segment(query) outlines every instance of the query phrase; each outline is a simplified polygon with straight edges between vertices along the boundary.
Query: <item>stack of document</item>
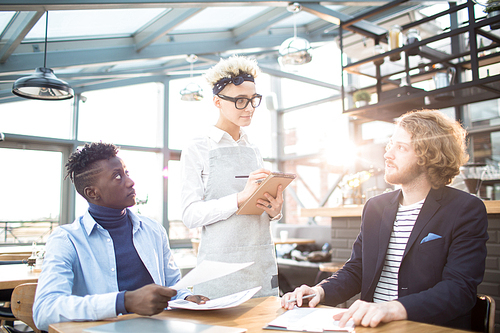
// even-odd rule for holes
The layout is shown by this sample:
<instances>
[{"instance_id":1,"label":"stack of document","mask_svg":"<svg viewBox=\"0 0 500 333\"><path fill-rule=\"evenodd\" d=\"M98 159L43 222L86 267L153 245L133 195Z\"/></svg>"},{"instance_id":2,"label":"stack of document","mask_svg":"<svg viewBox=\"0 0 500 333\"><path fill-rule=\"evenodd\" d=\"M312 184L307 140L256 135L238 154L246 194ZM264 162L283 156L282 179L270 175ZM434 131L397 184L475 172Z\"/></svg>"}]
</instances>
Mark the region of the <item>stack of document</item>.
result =
<instances>
[{"instance_id":1,"label":"stack of document","mask_svg":"<svg viewBox=\"0 0 500 333\"><path fill-rule=\"evenodd\" d=\"M211 310L229 308L237 306L245 302L251 298L255 293L261 289L261 286L254 288L240 292L230 295L207 301L205 304L198 304L185 300L180 299L171 301L169 301L169 308L177 308L193 310Z\"/></svg>"}]
</instances>

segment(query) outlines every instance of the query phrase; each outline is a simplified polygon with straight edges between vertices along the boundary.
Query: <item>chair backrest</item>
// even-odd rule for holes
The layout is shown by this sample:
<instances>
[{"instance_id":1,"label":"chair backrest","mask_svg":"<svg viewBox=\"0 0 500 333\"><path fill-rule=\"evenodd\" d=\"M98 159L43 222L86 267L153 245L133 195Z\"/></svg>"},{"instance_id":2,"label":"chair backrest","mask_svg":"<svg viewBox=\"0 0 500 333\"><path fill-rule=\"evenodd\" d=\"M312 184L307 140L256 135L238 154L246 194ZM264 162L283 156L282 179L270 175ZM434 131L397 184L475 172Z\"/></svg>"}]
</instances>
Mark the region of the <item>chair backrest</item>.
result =
<instances>
[{"instance_id":1,"label":"chair backrest","mask_svg":"<svg viewBox=\"0 0 500 333\"><path fill-rule=\"evenodd\" d=\"M490 333L494 333L495 317L495 303L494 299L487 295L477 295L476 301L476 305L473 307L472 312L471 330L478 332Z\"/></svg>"},{"instance_id":2,"label":"chair backrest","mask_svg":"<svg viewBox=\"0 0 500 333\"><path fill-rule=\"evenodd\" d=\"M17 319L27 324L35 333L39 333L41 332L34 323L33 318L33 314L32 309L34 301L37 283L25 283L20 285L16 286L12 294L11 301L11 308L12 312Z\"/></svg>"}]
</instances>

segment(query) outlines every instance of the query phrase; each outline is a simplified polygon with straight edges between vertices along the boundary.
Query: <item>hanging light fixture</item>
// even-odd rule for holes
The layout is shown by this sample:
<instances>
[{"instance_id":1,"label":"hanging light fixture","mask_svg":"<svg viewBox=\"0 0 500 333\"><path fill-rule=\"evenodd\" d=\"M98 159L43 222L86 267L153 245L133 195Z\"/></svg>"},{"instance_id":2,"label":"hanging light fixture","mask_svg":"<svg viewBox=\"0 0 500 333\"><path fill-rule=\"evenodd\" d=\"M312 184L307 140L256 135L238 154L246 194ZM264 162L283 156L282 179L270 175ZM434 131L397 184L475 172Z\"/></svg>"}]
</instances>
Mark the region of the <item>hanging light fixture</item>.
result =
<instances>
[{"instance_id":1,"label":"hanging light fixture","mask_svg":"<svg viewBox=\"0 0 500 333\"><path fill-rule=\"evenodd\" d=\"M29 76L20 78L16 80L11 91L16 95L25 98L43 100L64 100L73 98L73 90L68 83L57 78L51 69L46 67L47 45L48 19L48 12L46 12L45 48L44 49L44 66L36 68L35 73Z\"/></svg>"},{"instance_id":2,"label":"hanging light fixture","mask_svg":"<svg viewBox=\"0 0 500 333\"><path fill-rule=\"evenodd\" d=\"M312 59L310 52L311 48L310 43L305 39L298 37L297 38L296 18L296 14L302 10L302 6L298 3L294 3L287 6L287 10L293 13L294 23L294 37L288 39L283 42L280 47L279 51L279 55L278 61L283 65L299 65L309 63Z\"/></svg>"},{"instance_id":3,"label":"hanging light fixture","mask_svg":"<svg viewBox=\"0 0 500 333\"><path fill-rule=\"evenodd\" d=\"M201 87L197 84L193 82L190 82L185 88L180 91L181 96L181 100L186 101L199 101L203 99L203 91ZM187 57L186 61L190 63L190 78L192 78L193 74L193 66L194 62L196 62L198 57L196 55L192 54Z\"/></svg>"}]
</instances>

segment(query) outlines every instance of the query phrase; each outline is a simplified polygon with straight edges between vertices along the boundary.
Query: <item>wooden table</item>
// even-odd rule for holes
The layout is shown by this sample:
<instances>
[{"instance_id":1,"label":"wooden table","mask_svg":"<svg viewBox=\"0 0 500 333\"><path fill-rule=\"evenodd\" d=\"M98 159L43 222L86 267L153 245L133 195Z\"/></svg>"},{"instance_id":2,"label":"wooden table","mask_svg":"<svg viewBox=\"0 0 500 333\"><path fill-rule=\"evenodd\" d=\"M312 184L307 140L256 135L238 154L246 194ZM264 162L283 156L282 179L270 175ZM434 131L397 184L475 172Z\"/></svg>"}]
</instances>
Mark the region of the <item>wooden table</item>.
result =
<instances>
[{"instance_id":1,"label":"wooden table","mask_svg":"<svg viewBox=\"0 0 500 333\"><path fill-rule=\"evenodd\" d=\"M312 239L294 238L287 238L286 240L282 240L279 238L274 238L273 241L275 245L282 244L314 244L316 240Z\"/></svg>"},{"instance_id":2,"label":"wooden table","mask_svg":"<svg viewBox=\"0 0 500 333\"><path fill-rule=\"evenodd\" d=\"M10 264L8 265L0 265L0 289L12 289L21 284L26 283L33 282L37 283L40 272L34 271L27 266L27 264Z\"/></svg>"},{"instance_id":3,"label":"wooden table","mask_svg":"<svg viewBox=\"0 0 500 333\"><path fill-rule=\"evenodd\" d=\"M180 309L165 311L153 317L165 319L172 318L203 324L246 328L248 333L259 332L274 332L262 329L265 325L286 311L280 307L280 299L277 297L263 297L252 299L236 307L227 309L216 310L198 311L182 310ZM467 332L448 328L408 321L399 321L381 325L377 328L372 328L356 327L356 333L419 333L423 332L430 333L448 333ZM105 324L112 321L87 322L69 322L50 325L49 329L49 333L81 333L85 329L94 326ZM124 320L139 317L138 315L132 314L121 316L112 320Z\"/></svg>"}]
</instances>

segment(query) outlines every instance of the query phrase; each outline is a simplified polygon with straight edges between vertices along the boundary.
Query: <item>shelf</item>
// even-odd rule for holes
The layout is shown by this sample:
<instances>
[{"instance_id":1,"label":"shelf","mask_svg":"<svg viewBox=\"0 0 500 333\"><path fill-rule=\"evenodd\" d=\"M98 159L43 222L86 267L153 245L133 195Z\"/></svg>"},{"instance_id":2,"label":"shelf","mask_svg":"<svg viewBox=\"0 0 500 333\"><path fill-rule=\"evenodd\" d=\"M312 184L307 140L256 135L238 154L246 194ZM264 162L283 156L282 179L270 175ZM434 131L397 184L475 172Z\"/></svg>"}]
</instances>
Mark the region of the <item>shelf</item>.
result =
<instances>
[{"instance_id":1,"label":"shelf","mask_svg":"<svg viewBox=\"0 0 500 333\"><path fill-rule=\"evenodd\" d=\"M401 94L392 98L385 99L378 103L365 106L360 108L349 109L343 112L350 116L357 117L362 122L377 120L391 122L405 112L417 109L440 109L478 102L498 98L500 97L500 74L482 79L477 82L465 82L448 87L431 91L426 91L414 88L411 90L406 90L407 94ZM439 100L434 97L441 94L451 94L450 99ZM401 92L397 88L395 92Z\"/></svg>"},{"instance_id":2,"label":"shelf","mask_svg":"<svg viewBox=\"0 0 500 333\"><path fill-rule=\"evenodd\" d=\"M500 64L500 30L487 31L485 28L491 24L500 22L500 16L494 18L472 19L464 25L388 52L359 60L342 67L343 71L355 75L365 76L376 80L378 84L362 88L370 93L379 93L378 102L361 108L345 109L343 113L357 118L359 122L378 120L392 122L396 118L409 111L420 109L439 109L458 106L493 99L500 98L500 75L489 76L480 79L479 71L481 67ZM445 88L427 91L410 86L417 83L431 80L438 72L445 71L447 67L454 67L458 75L453 84ZM485 47L479 47L474 43L468 43L467 49L457 52L460 48L459 37L470 40L478 40L478 36L489 39L492 43ZM449 49L454 50L453 55L428 46L438 43L444 39L451 42ZM445 15L455 15L458 9L451 8L433 16L435 18ZM429 17L406 25L403 29L413 28L424 22L429 22ZM417 56L408 56L403 52L416 47L420 48ZM390 61L388 56L401 52L401 60ZM463 10L473 6L472 0L468 0L468 4L459 6ZM459 82L465 79L464 71L472 72L467 82ZM407 78L409 86L399 87L402 83L401 77ZM374 61L384 59L384 63L379 66L375 66ZM489 54L478 56L484 52L489 52ZM440 68L436 68L435 64L440 64Z\"/></svg>"}]
</instances>

